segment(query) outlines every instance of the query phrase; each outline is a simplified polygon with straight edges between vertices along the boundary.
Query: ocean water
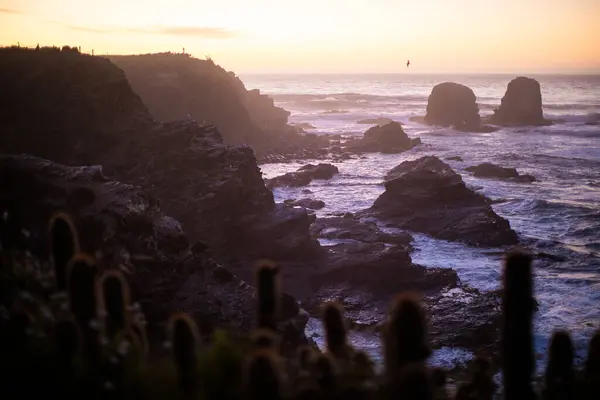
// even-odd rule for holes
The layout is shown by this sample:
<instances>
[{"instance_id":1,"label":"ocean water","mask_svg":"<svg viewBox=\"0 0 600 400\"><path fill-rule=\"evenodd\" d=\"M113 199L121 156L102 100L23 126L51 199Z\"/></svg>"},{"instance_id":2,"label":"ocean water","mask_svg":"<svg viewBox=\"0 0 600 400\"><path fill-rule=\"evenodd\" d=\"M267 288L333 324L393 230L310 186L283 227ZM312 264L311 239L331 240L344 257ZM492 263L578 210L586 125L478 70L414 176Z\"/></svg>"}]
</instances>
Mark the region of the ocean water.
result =
<instances>
[{"instance_id":1,"label":"ocean water","mask_svg":"<svg viewBox=\"0 0 600 400\"><path fill-rule=\"evenodd\" d=\"M316 128L308 131L319 134L362 135L369 126L356 123L363 118L386 117L401 122L409 137L420 137L424 144L404 153L395 155L368 154L364 157L336 163L341 173L328 181L315 181L305 188L281 188L273 191L277 200L308 197L324 200L326 207L316 212L319 217L339 212L353 212L369 207L384 190L382 180L386 172L403 161L430 155L441 157L461 156L465 162L445 161L461 174L467 185L500 202L494 205L495 212L509 220L523 242L541 252L564 257L565 262L539 258L535 263L535 294L541 306L535 317L535 344L541 370L551 332L556 329L568 329L572 334L579 359L584 355L593 332L600 327L600 76L532 76L540 82L545 116L558 122L551 126L507 128L488 134L461 133L448 128L432 128L409 121L410 117L425 114L428 95L435 84L448 81L466 84L476 93L481 116L491 114L499 104L508 83L515 76L359 75L257 75L242 77L248 88L257 88L273 97L277 105L290 110L290 123L308 123ZM482 290L492 290L500 285L501 249L478 249L434 239L415 233L416 250L412 255L414 262L430 267L450 267L457 271L461 280ZM519 173L533 174L539 182L524 184L472 177L464 168L483 162L518 168ZM441 349L434 357L434 363L445 365L464 362L468 357L463 349ZM355 333L351 338L355 344L380 358L379 339L373 335ZM270 164L260 166L266 178L292 171L311 160L306 160L299 164ZM309 327L310 335L321 329L319 322L311 320ZM310 189L310 194L302 193L303 189Z\"/></svg>"}]
</instances>

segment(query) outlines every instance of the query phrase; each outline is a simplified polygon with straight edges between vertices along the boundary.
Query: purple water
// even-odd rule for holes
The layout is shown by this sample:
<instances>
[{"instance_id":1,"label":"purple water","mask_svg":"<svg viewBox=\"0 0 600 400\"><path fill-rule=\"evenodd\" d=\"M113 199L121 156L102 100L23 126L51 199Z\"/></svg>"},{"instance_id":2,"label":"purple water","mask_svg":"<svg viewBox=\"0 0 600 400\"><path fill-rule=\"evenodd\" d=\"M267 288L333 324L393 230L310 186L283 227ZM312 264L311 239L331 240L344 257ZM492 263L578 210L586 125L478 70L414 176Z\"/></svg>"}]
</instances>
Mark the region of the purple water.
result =
<instances>
[{"instance_id":1,"label":"purple water","mask_svg":"<svg viewBox=\"0 0 600 400\"><path fill-rule=\"evenodd\" d=\"M334 134L361 135L369 126L356 123L362 118L387 117L401 122L410 137L420 136L424 144L404 153L396 155L369 154L364 158L336 163L341 173L329 181L315 181L308 186L312 194L304 194L301 187L276 189L274 193L277 201L293 198L311 197L325 201L327 207L316 212L318 216L367 208L384 189L381 183L386 172L403 161L432 154L444 159L450 156L461 156L465 162L447 161L471 187L494 199L507 200L493 206L496 212L509 220L524 242L543 252L568 257L565 262L536 261L536 295L540 305L535 322L535 339L537 352L545 353L551 331L564 327L572 333L579 357L583 356L591 335L600 327L600 125L590 124L600 121L600 76L531 76L541 83L545 117L560 121L549 127L506 128L490 134L461 133L445 128L426 127L409 121L410 116L424 115L428 96L434 84L451 81L468 85L476 94L482 115L490 114L499 104L508 83L514 76L363 75L298 75L260 76L242 76L247 88L258 88L274 97L276 104L292 112L290 123L309 123L316 128L308 132ZM431 267L450 267L456 269L462 281L484 290L499 287L500 257L490 254L490 249L476 249L415 234L416 250L412 255L415 262ZM474 178L463 169L483 162L518 168L519 173L533 174L540 182L528 184ZM466 359L463 349L442 349L433 357L436 364L461 363ZM355 333L351 338L356 345L379 357L379 339L372 335ZM261 166L266 178L297 169L301 164L270 164ZM311 335L320 329L318 321L311 321L308 330Z\"/></svg>"}]
</instances>

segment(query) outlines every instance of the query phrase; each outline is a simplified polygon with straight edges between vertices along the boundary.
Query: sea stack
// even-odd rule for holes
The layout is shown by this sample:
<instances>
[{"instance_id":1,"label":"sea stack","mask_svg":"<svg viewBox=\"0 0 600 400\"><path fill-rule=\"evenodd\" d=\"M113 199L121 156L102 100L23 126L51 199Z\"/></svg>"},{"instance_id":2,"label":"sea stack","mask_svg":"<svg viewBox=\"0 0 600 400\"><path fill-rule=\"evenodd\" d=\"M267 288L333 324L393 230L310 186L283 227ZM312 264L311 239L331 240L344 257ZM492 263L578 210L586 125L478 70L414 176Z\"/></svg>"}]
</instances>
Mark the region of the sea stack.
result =
<instances>
[{"instance_id":1,"label":"sea stack","mask_svg":"<svg viewBox=\"0 0 600 400\"><path fill-rule=\"evenodd\" d=\"M534 79L526 77L517 77L508 84L506 92L501 101L500 108L496 109L494 114L489 121L494 124L506 126L518 126L529 125L538 126L552 124L543 117L541 89L539 82Z\"/></svg>"},{"instance_id":2,"label":"sea stack","mask_svg":"<svg viewBox=\"0 0 600 400\"><path fill-rule=\"evenodd\" d=\"M426 124L444 126L451 126L461 130L477 130L481 127L479 111L474 92L468 87L464 85L452 82L446 82L436 85L433 89L428 99L427 109L427 113L424 119Z\"/></svg>"}]
</instances>

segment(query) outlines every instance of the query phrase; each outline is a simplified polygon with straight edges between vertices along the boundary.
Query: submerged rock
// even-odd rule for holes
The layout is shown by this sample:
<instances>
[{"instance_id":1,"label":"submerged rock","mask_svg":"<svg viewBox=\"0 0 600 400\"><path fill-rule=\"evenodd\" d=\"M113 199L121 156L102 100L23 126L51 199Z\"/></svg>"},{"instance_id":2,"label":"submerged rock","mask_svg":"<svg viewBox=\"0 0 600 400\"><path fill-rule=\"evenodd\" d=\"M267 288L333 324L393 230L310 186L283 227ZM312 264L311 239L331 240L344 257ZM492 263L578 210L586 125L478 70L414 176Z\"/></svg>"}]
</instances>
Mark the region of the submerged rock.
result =
<instances>
[{"instance_id":1,"label":"submerged rock","mask_svg":"<svg viewBox=\"0 0 600 400\"><path fill-rule=\"evenodd\" d=\"M304 199L286 201L285 203L292 206L297 206L315 210L321 209L325 207L325 202L319 200L308 198L302 198Z\"/></svg>"},{"instance_id":2,"label":"submerged rock","mask_svg":"<svg viewBox=\"0 0 600 400\"><path fill-rule=\"evenodd\" d=\"M509 82L506 92L501 101L501 105L490 118L490 122L494 124L508 126L533 125L533 126L548 125L552 123L543 117L541 89L539 82L534 79L525 77L518 77Z\"/></svg>"},{"instance_id":3,"label":"submerged rock","mask_svg":"<svg viewBox=\"0 0 600 400\"><path fill-rule=\"evenodd\" d=\"M495 213L491 208L489 199L467 188L461 177L449 166L434 156L427 156L413 161L406 161L389 171L385 178L385 192L376 200L371 208L360 213L364 216L374 216L392 225L412 231L425 233L437 238L453 241L461 241L474 246L497 246L517 244L517 235L510 227L509 222Z\"/></svg>"},{"instance_id":4,"label":"submerged rock","mask_svg":"<svg viewBox=\"0 0 600 400\"><path fill-rule=\"evenodd\" d=\"M63 211L71 215L78 230L81 250L91 255L97 255L101 268L119 268L125 272L131 287L134 302L139 302L149 324L148 329L151 335L163 335L165 322L173 311L185 311L195 318L204 334L209 334L216 328L229 328L239 332L248 332L255 326L256 302L254 289L241 281L227 268L216 263L207 252L206 246L192 244L177 221L164 215L160 209L158 200L138 187L110 180L99 173L97 168L83 167L70 167L28 155L2 155L0 159L0 179L4 187L0 194L0 210L8 212L25 229L31 232L31 250L42 259L46 257L48 223L54 212ZM305 344L304 327L297 322L303 318L299 309L287 307L281 315L281 329L287 331L292 325L298 328L287 337ZM80 196L83 192L88 193L83 203ZM289 304L289 295L284 295L282 300Z\"/></svg>"},{"instance_id":5,"label":"submerged rock","mask_svg":"<svg viewBox=\"0 0 600 400\"><path fill-rule=\"evenodd\" d=\"M452 157L447 157L446 160L453 161L462 162L465 161L461 158L463 157L457 156L450 156Z\"/></svg>"},{"instance_id":6,"label":"submerged rock","mask_svg":"<svg viewBox=\"0 0 600 400\"><path fill-rule=\"evenodd\" d=\"M433 89L428 99L427 112L423 120L426 124L453 127L459 130L470 132L491 132L495 130L493 127L489 127L481 125L481 120L475 94L469 87L452 82L447 82L436 85Z\"/></svg>"},{"instance_id":7,"label":"submerged rock","mask_svg":"<svg viewBox=\"0 0 600 400\"><path fill-rule=\"evenodd\" d=\"M265 180L267 187L272 188L284 186L293 187L306 186L314 179L329 180L336 174L340 172L337 167L331 164L322 163L317 165L308 164L300 168L295 172L291 172L274 178Z\"/></svg>"},{"instance_id":8,"label":"submerged rock","mask_svg":"<svg viewBox=\"0 0 600 400\"><path fill-rule=\"evenodd\" d=\"M350 239L361 242L368 243L383 243L403 245L408 249L413 238L407 232L393 233L384 232L374 223L365 223L356 218L352 214L348 214L342 217L324 218L318 218L310 227L311 234L315 237L329 239Z\"/></svg>"},{"instance_id":9,"label":"submerged rock","mask_svg":"<svg viewBox=\"0 0 600 400\"><path fill-rule=\"evenodd\" d=\"M371 152L394 153L399 153L408 150L421 143L420 138L411 139L406 134L399 123L393 121L383 125L379 125L369 128L365 133L362 139L351 142L347 145L346 150L353 152Z\"/></svg>"},{"instance_id":10,"label":"submerged rock","mask_svg":"<svg viewBox=\"0 0 600 400\"><path fill-rule=\"evenodd\" d=\"M479 165L466 168L465 170L473 173L475 177L491 178L510 179L519 182L528 182L528 183L536 181L536 178L528 174L520 175L515 168L510 168L502 167L489 163L484 163Z\"/></svg>"}]
</instances>

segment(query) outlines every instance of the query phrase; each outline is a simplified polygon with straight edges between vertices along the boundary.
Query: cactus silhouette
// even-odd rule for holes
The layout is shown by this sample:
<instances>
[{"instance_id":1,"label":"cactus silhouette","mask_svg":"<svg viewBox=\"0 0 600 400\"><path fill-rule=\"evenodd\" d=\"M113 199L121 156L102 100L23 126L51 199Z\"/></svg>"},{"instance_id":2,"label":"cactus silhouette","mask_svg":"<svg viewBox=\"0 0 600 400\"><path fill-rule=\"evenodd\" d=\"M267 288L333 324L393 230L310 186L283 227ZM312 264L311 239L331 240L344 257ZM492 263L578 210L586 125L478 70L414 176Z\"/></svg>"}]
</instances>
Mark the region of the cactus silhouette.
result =
<instances>
[{"instance_id":1,"label":"cactus silhouette","mask_svg":"<svg viewBox=\"0 0 600 400\"><path fill-rule=\"evenodd\" d=\"M70 310L80 327L84 341L84 346L87 354L91 362L95 362L98 355L99 348L97 327L93 325L97 317L97 301L94 290L97 273L97 268L92 258L86 254L78 253L72 257L68 265L68 277L67 286Z\"/></svg>"},{"instance_id":2,"label":"cactus silhouette","mask_svg":"<svg viewBox=\"0 0 600 400\"><path fill-rule=\"evenodd\" d=\"M172 346L172 351L178 374L180 387L185 396L193 396L198 388L198 365L197 354L200 341L200 337L196 323L187 315L183 313L177 313L171 317L168 323L168 336Z\"/></svg>"},{"instance_id":3,"label":"cactus silhouette","mask_svg":"<svg viewBox=\"0 0 600 400\"><path fill-rule=\"evenodd\" d=\"M67 269L70 259L76 254L80 252L78 234L74 224L71 218L67 213L59 212L52 216L49 226L49 249L51 261L54 271L57 291L65 291L67 288Z\"/></svg>"},{"instance_id":4,"label":"cactus silhouette","mask_svg":"<svg viewBox=\"0 0 600 400\"><path fill-rule=\"evenodd\" d=\"M277 329L278 309L279 306L278 301L280 292L279 275L279 268L274 264L267 261L263 261L258 264L256 282L258 302L257 313L258 327L264 329L270 329L274 331Z\"/></svg>"},{"instance_id":5,"label":"cactus silhouette","mask_svg":"<svg viewBox=\"0 0 600 400\"><path fill-rule=\"evenodd\" d=\"M432 385L430 384L429 375L425 367L420 363L412 363L405 366L399 374L399 379L390 386L389 399L416 400L433 400L433 394Z\"/></svg>"},{"instance_id":6,"label":"cactus silhouette","mask_svg":"<svg viewBox=\"0 0 600 400\"><path fill-rule=\"evenodd\" d=\"M57 389L64 396L73 392L73 388L76 378L76 360L81 351L82 345L82 341L81 332L79 327L73 318L65 318L58 321L54 327L54 345L56 356L55 380Z\"/></svg>"},{"instance_id":7,"label":"cactus silhouette","mask_svg":"<svg viewBox=\"0 0 600 400\"><path fill-rule=\"evenodd\" d=\"M131 317L128 309L130 302L130 293L129 286L122 272L118 270L110 270L104 272L98 279L95 286L96 294L98 301L98 314L104 316L102 325L104 332L109 338L113 338L119 331L129 331L131 328Z\"/></svg>"},{"instance_id":8,"label":"cactus silhouette","mask_svg":"<svg viewBox=\"0 0 600 400\"><path fill-rule=\"evenodd\" d=\"M545 400L556 399L570 399L574 394L575 374L573 368L573 360L574 354L572 342L569 333L561 330L553 333L550 344L548 359L548 363L545 375L545 386L543 396Z\"/></svg>"},{"instance_id":9,"label":"cactus silhouette","mask_svg":"<svg viewBox=\"0 0 600 400\"><path fill-rule=\"evenodd\" d=\"M391 313L386 324L384 333L385 361L386 370L389 379L396 379L402 368L411 363L423 362L430 356L431 351L427 343L427 327L424 313L418 301L410 294L403 294L396 299L393 305Z\"/></svg>"},{"instance_id":10,"label":"cactus silhouette","mask_svg":"<svg viewBox=\"0 0 600 400\"><path fill-rule=\"evenodd\" d=\"M279 361L275 353L269 350L261 350L252 354L245 368L244 375L244 390L245 398L249 400L277 400L282 399L282 385L279 368Z\"/></svg>"},{"instance_id":11,"label":"cactus silhouette","mask_svg":"<svg viewBox=\"0 0 600 400\"><path fill-rule=\"evenodd\" d=\"M350 356L347 343L347 332L344 319L342 306L335 302L329 302L324 305L322 317L326 333L327 351L336 357L341 358L347 358Z\"/></svg>"},{"instance_id":12,"label":"cactus silhouette","mask_svg":"<svg viewBox=\"0 0 600 400\"><path fill-rule=\"evenodd\" d=\"M586 399L595 399L600 398L600 329L593 336L590 342L584 370L585 390L587 395Z\"/></svg>"},{"instance_id":13,"label":"cactus silhouette","mask_svg":"<svg viewBox=\"0 0 600 400\"><path fill-rule=\"evenodd\" d=\"M262 329L258 329L253 332L251 337L253 345L258 349L269 349L276 350L279 344L279 338L275 333L270 330Z\"/></svg>"},{"instance_id":14,"label":"cactus silhouette","mask_svg":"<svg viewBox=\"0 0 600 400\"><path fill-rule=\"evenodd\" d=\"M433 368L431 372L431 378L433 394L435 400L449 400L450 396L446 387L447 379L446 373L443 369L439 368Z\"/></svg>"},{"instance_id":15,"label":"cactus silhouette","mask_svg":"<svg viewBox=\"0 0 600 400\"><path fill-rule=\"evenodd\" d=\"M503 276L504 291L502 305L503 311L502 344L503 377L505 394L507 399L531 399L533 395L531 382L534 366L532 335L532 320L534 308L532 262L531 257L523 253L516 252L506 255Z\"/></svg>"},{"instance_id":16,"label":"cactus silhouette","mask_svg":"<svg viewBox=\"0 0 600 400\"><path fill-rule=\"evenodd\" d=\"M314 371L315 377L319 385L323 390L328 391L332 391L336 389L338 385L338 369L335 360L328 354L319 354L315 361L314 367Z\"/></svg>"},{"instance_id":17,"label":"cactus silhouette","mask_svg":"<svg viewBox=\"0 0 600 400\"><path fill-rule=\"evenodd\" d=\"M487 359L479 357L474 360L473 365L471 388L472 394L479 400L492 400L494 394L497 388L493 380L493 377L491 371L491 364Z\"/></svg>"}]
</instances>

